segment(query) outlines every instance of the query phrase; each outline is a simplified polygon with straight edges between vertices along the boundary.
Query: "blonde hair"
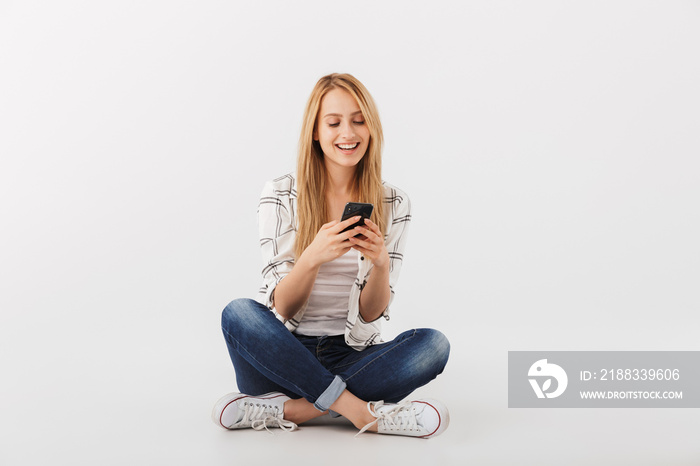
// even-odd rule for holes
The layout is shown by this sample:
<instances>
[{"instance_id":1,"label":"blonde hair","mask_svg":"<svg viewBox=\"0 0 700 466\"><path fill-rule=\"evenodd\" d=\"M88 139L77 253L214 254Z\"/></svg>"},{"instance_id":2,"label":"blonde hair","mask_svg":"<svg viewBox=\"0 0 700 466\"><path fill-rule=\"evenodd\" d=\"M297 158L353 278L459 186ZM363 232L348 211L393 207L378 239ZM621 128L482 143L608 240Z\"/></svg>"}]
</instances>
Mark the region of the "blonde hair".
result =
<instances>
[{"instance_id":1,"label":"blonde hair","mask_svg":"<svg viewBox=\"0 0 700 466\"><path fill-rule=\"evenodd\" d=\"M305 109L300 137L297 167L297 204L298 226L295 247L295 252L297 259L313 240L329 215L326 197L326 172L322 150L319 143L313 136L316 129L318 115L323 97L332 89L344 89L357 101L369 131L370 136L367 151L356 166L354 191L358 197L352 201L375 204L371 220L378 225L381 232L386 234L386 224L381 173L381 155L383 140L383 134L378 112L372 97L363 84L350 74L338 74L334 73L323 77L318 81L312 91Z\"/></svg>"}]
</instances>

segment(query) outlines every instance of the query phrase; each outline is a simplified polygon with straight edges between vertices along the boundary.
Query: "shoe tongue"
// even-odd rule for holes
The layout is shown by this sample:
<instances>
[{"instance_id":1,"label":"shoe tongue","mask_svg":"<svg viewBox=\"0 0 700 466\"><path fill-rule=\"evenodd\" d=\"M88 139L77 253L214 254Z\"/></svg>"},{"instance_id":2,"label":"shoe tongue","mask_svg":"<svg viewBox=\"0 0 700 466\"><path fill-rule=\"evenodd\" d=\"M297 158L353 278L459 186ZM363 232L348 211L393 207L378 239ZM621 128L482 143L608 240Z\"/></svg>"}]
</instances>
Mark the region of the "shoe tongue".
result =
<instances>
[{"instance_id":1,"label":"shoe tongue","mask_svg":"<svg viewBox=\"0 0 700 466\"><path fill-rule=\"evenodd\" d=\"M270 406L265 404L261 404L251 403L248 407L249 410L253 411L251 414L251 420L260 420L267 419L269 420L276 419L275 412L274 408Z\"/></svg>"},{"instance_id":2,"label":"shoe tongue","mask_svg":"<svg viewBox=\"0 0 700 466\"><path fill-rule=\"evenodd\" d=\"M242 409L238 409L236 412L236 418L237 416L236 422L239 422L243 420L246 414L246 410L247 411L253 408L247 404L244 404L244 408Z\"/></svg>"},{"instance_id":3,"label":"shoe tongue","mask_svg":"<svg viewBox=\"0 0 700 466\"><path fill-rule=\"evenodd\" d=\"M237 410L237 417L236 422L240 422L246 417L246 413L248 413L247 417L247 421L254 421L260 419L260 413L267 409L260 406L253 402L245 402L243 409Z\"/></svg>"}]
</instances>

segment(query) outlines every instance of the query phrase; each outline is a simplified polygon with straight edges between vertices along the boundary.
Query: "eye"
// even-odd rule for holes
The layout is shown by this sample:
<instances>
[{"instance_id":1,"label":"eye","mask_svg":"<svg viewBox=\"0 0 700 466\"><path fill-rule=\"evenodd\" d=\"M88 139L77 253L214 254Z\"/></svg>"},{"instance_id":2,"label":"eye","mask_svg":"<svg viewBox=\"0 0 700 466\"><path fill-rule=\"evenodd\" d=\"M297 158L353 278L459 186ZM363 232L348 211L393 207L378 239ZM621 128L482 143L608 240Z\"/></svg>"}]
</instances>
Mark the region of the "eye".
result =
<instances>
[{"instance_id":1,"label":"eye","mask_svg":"<svg viewBox=\"0 0 700 466\"><path fill-rule=\"evenodd\" d=\"M365 123L364 119L363 121L354 121L353 123L357 125L364 125Z\"/></svg>"},{"instance_id":2,"label":"eye","mask_svg":"<svg viewBox=\"0 0 700 466\"><path fill-rule=\"evenodd\" d=\"M329 123L328 126L331 127L338 127L339 125L339 123Z\"/></svg>"}]
</instances>

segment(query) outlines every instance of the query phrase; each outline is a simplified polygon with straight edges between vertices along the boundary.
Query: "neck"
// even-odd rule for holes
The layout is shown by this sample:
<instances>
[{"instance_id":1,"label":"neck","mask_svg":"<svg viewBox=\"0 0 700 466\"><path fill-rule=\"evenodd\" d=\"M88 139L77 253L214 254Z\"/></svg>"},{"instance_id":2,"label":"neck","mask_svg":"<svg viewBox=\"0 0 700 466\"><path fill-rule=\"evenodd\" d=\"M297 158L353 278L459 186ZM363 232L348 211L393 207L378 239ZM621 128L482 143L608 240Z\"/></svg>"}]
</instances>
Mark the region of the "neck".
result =
<instances>
[{"instance_id":1,"label":"neck","mask_svg":"<svg viewBox=\"0 0 700 466\"><path fill-rule=\"evenodd\" d=\"M351 197L355 190L355 186L354 182L355 176L355 168L353 167L348 169L337 167L330 167L326 164L326 183L327 193L336 196Z\"/></svg>"}]
</instances>

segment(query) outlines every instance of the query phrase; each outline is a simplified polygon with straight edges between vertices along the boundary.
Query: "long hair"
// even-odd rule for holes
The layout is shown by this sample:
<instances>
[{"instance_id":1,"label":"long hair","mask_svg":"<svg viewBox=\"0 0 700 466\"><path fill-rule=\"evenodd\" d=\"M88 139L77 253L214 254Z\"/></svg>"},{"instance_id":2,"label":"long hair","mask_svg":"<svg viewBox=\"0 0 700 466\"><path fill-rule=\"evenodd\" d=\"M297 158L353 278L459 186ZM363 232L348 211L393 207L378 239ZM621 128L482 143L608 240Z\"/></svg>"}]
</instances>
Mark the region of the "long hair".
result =
<instances>
[{"instance_id":1,"label":"long hair","mask_svg":"<svg viewBox=\"0 0 700 466\"><path fill-rule=\"evenodd\" d=\"M370 94L361 82L349 74L338 74L334 73L323 77L318 81L312 91L305 109L300 137L297 167L297 204L298 226L295 247L295 252L297 259L313 240L329 215L326 199L326 179L327 175L320 143L313 138L322 99L331 89L342 89L348 92L357 102L369 131L370 136L367 151L356 166L354 191L358 197L352 201L375 204L371 220L378 225L381 232L386 234L386 224L381 173L381 155L383 140L383 131L376 106Z\"/></svg>"}]
</instances>

